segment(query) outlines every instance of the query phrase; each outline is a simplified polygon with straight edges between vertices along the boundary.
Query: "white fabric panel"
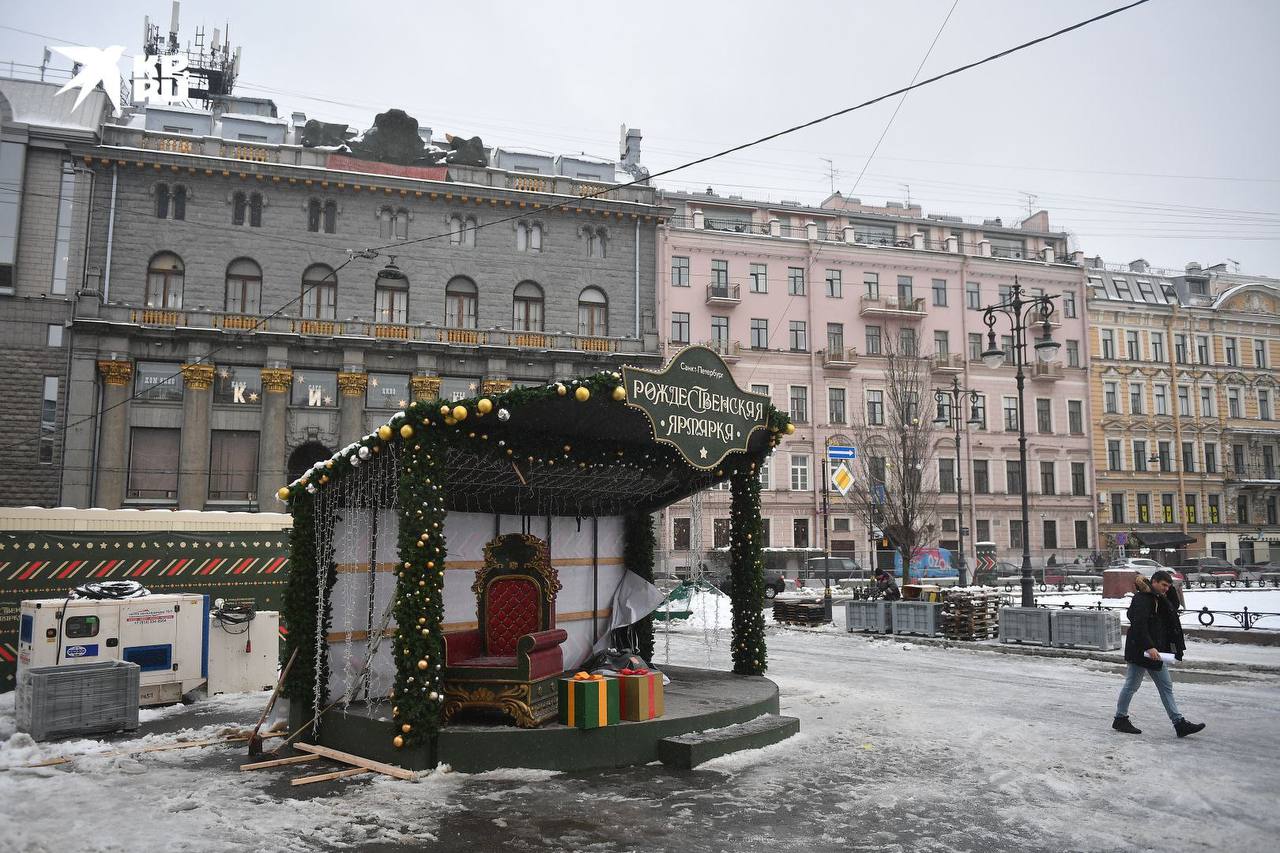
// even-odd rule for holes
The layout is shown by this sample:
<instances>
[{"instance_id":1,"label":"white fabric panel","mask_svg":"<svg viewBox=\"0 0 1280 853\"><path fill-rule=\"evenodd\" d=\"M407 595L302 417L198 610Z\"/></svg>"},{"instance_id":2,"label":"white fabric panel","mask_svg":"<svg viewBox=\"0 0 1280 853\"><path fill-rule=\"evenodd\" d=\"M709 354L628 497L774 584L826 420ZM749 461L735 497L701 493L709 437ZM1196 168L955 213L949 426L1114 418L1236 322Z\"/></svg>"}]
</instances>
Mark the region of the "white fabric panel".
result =
<instances>
[{"instance_id":1,"label":"white fabric panel","mask_svg":"<svg viewBox=\"0 0 1280 853\"><path fill-rule=\"evenodd\" d=\"M378 534L376 546L377 558L378 563L399 562L398 549L398 512L393 509L384 509L379 512L378 519Z\"/></svg>"}]
</instances>

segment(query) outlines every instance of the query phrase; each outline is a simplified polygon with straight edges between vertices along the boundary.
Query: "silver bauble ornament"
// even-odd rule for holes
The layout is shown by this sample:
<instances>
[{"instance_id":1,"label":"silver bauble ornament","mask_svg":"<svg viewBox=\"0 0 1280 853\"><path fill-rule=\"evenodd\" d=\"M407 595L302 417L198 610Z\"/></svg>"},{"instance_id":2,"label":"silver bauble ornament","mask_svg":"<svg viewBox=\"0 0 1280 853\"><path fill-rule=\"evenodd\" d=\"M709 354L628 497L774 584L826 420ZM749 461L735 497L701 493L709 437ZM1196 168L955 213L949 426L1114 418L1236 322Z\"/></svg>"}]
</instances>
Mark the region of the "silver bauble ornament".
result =
<instances>
[{"instance_id":1,"label":"silver bauble ornament","mask_svg":"<svg viewBox=\"0 0 1280 853\"><path fill-rule=\"evenodd\" d=\"M505 422L509 421L510 417L510 412L504 408L500 408L497 413L497 416L500 422Z\"/></svg>"}]
</instances>

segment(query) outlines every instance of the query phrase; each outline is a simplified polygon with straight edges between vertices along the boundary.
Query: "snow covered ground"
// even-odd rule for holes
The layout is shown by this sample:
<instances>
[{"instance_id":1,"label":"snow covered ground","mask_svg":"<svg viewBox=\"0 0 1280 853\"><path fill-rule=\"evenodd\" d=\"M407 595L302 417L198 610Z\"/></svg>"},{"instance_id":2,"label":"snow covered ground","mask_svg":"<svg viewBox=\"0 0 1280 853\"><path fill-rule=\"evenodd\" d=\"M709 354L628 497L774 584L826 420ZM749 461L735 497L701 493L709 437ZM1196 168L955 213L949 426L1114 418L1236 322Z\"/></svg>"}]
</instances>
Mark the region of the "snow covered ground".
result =
<instances>
[{"instance_id":1,"label":"snow covered ground","mask_svg":"<svg viewBox=\"0 0 1280 853\"><path fill-rule=\"evenodd\" d=\"M770 626L770 675L781 687L783 712L802 718L801 735L774 746L717 759L693 771L673 771L659 765L577 775L515 770L473 775L436 771L410 783L367 777L294 789L287 785L299 768L241 773L245 745L146 754L131 758L78 758L72 765L34 770L13 767L63 753L119 748L91 741L37 745L12 730L12 692L0 697L0 768L0 835L2 851L118 850L237 851L368 850L643 851L1129 851L1274 851L1280 829L1280 650L1192 643L1188 665L1212 648L1220 664L1241 659L1269 670L1175 673L1179 701L1189 717L1209 723L1204 733L1175 740L1151 684L1143 685L1130 711L1143 736L1122 736L1108 728L1120 679L1119 666L1107 662L1005 655L967 648L942 648L845 633L836 625L813 631ZM728 601L714 599L696 621L658 632L656 663L729 667ZM256 693L147 713L144 740L159 742L186 728L210 735L226 723L253 724L265 698Z\"/></svg>"}]
</instances>

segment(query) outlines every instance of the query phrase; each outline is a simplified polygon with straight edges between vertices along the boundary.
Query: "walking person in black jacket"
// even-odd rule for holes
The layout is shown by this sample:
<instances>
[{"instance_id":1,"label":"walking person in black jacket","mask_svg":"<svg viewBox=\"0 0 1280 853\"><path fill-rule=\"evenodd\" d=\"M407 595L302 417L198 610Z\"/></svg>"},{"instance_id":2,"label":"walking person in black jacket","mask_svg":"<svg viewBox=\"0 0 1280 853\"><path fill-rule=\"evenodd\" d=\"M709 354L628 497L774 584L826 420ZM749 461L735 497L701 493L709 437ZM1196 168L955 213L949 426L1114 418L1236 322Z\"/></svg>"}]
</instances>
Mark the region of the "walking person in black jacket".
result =
<instances>
[{"instance_id":1,"label":"walking person in black jacket","mask_svg":"<svg viewBox=\"0 0 1280 853\"><path fill-rule=\"evenodd\" d=\"M1139 575L1135 580L1135 593L1128 610L1129 628L1125 644L1126 677L1119 695L1113 728L1124 733L1142 734L1129 720L1128 713L1131 700L1141 685L1144 673L1149 672L1178 737L1184 737L1202 730L1206 725L1187 721L1180 712L1175 701L1170 673L1161 658L1161 653L1172 653L1178 661L1182 660L1186 647L1178 613L1181 608L1179 593L1172 585L1172 577L1167 571L1159 570L1153 573L1149 584Z\"/></svg>"}]
</instances>

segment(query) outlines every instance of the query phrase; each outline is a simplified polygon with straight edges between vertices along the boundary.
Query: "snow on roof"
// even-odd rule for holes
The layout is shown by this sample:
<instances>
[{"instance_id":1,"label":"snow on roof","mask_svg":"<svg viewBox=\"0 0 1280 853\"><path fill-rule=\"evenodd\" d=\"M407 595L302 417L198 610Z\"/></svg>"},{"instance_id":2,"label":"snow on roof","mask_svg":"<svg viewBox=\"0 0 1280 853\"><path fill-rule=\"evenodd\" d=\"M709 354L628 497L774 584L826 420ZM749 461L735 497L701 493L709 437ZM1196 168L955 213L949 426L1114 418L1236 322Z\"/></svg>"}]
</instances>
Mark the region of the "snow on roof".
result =
<instances>
[{"instance_id":1,"label":"snow on roof","mask_svg":"<svg viewBox=\"0 0 1280 853\"><path fill-rule=\"evenodd\" d=\"M494 150L495 154L501 152L501 153L517 155L542 157L551 158L556 156L551 152L538 149L502 146L497 146Z\"/></svg>"},{"instance_id":2,"label":"snow on roof","mask_svg":"<svg viewBox=\"0 0 1280 853\"><path fill-rule=\"evenodd\" d=\"M283 118L278 118L254 114L236 113L224 113L219 117L225 120L227 119L257 122L278 125L288 125L288 120Z\"/></svg>"}]
</instances>

